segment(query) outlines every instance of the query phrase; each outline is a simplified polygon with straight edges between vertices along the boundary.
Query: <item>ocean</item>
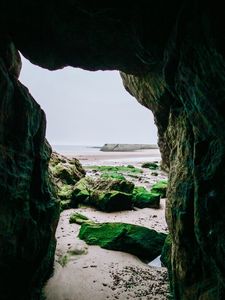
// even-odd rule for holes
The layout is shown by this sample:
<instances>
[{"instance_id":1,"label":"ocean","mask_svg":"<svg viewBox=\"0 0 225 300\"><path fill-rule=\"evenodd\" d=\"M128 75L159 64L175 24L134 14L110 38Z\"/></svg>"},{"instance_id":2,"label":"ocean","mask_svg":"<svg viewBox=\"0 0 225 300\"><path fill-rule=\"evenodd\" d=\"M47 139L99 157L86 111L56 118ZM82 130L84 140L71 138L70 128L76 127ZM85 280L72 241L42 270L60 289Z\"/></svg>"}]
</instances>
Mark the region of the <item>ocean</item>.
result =
<instances>
[{"instance_id":1,"label":"ocean","mask_svg":"<svg viewBox=\"0 0 225 300\"><path fill-rule=\"evenodd\" d=\"M67 155L71 156L72 155L80 155L88 153L89 154L94 154L92 155L99 153L101 146L97 146L79 145L52 145L52 149L57 152L61 154L66 156Z\"/></svg>"}]
</instances>

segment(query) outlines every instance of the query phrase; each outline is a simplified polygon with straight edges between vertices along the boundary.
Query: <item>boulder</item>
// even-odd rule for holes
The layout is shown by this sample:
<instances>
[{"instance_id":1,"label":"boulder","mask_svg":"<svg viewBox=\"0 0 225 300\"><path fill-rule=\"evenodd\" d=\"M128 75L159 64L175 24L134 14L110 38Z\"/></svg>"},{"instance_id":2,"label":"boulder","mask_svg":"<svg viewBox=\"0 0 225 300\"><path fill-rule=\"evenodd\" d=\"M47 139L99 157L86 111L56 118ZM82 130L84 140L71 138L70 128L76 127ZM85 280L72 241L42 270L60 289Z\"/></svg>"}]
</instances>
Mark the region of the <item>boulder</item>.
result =
<instances>
[{"instance_id":1,"label":"boulder","mask_svg":"<svg viewBox=\"0 0 225 300\"><path fill-rule=\"evenodd\" d=\"M162 249L167 234L162 233L158 233L157 231L144 227L131 224L121 223L94 223L90 224L86 223L81 225L79 234L79 238L83 240L90 245L98 245L103 248L111 250L115 250L127 252L135 255L142 259L150 261L154 259L161 254Z\"/></svg>"},{"instance_id":2,"label":"boulder","mask_svg":"<svg viewBox=\"0 0 225 300\"><path fill-rule=\"evenodd\" d=\"M85 171L77 158L69 158L53 151L50 161L49 166L49 171L53 182L55 186L56 193L58 197L61 201L60 206L61 210L67 209L71 207L70 202L72 195L74 184L76 184L81 178L85 176Z\"/></svg>"},{"instance_id":3,"label":"boulder","mask_svg":"<svg viewBox=\"0 0 225 300\"><path fill-rule=\"evenodd\" d=\"M56 182L60 181L64 184L70 184L70 185L74 184L78 181L83 177L84 177L86 172L85 171L77 158L69 158L55 152L53 152L49 163L50 172L51 172Z\"/></svg>"},{"instance_id":4,"label":"boulder","mask_svg":"<svg viewBox=\"0 0 225 300\"><path fill-rule=\"evenodd\" d=\"M153 185L151 189L151 193L160 194L161 198L165 198L166 197L167 189L167 184L168 184L167 180L162 180L158 182Z\"/></svg>"},{"instance_id":5,"label":"boulder","mask_svg":"<svg viewBox=\"0 0 225 300\"><path fill-rule=\"evenodd\" d=\"M81 214L76 212L77 213L74 213L70 216L69 223L75 223L79 225L81 225L85 223L93 223L93 221L92 221L87 217Z\"/></svg>"},{"instance_id":6,"label":"boulder","mask_svg":"<svg viewBox=\"0 0 225 300\"><path fill-rule=\"evenodd\" d=\"M160 194L158 193L153 193L149 191L148 191L143 187L135 187L133 191L133 195L132 199L133 203L133 206L140 208L159 208L160 204Z\"/></svg>"},{"instance_id":7,"label":"boulder","mask_svg":"<svg viewBox=\"0 0 225 300\"><path fill-rule=\"evenodd\" d=\"M126 180L117 179L109 178L102 179L102 178L97 179L93 179L89 177L85 177L78 182L75 186L73 191L72 200L72 204L74 207L80 204L90 205L95 207L100 210L108 212L115 211L130 209L132 208L132 193L134 188L134 184Z\"/></svg>"},{"instance_id":8,"label":"boulder","mask_svg":"<svg viewBox=\"0 0 225 300\"><path fill-rule=\"evenodd\" d=\"M157 163L153 162L148 162L144 163L140 166L143 168L147 168L151 170L157 170L159 167Z\"/></svg>"}]
</instances>

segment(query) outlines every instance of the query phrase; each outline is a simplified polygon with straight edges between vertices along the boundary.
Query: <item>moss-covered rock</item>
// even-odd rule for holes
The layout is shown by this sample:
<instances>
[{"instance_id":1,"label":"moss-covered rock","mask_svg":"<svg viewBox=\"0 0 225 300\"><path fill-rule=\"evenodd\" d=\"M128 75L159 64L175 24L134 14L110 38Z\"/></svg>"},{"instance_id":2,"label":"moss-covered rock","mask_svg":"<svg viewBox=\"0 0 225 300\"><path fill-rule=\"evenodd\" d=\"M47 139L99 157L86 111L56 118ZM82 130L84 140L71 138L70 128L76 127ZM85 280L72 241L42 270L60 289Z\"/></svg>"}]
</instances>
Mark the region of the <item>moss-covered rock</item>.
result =
<instances>
[{"instance_id":1,"label":"moss-covered rock","mask_svg":"<svg viewBox=\"0 0 225 300\"><path fill-rule=\"evenodd\" d=\"M57 184L59 181L65 184L71 185L74 184L78 181L83 177L85 176L85 171L77 158L68 158L58 153L54 152L53 151L49 164L49 168L52 175L56 182Z\"/></svg>"},{"instance_id":2,"label":"moss-covered rock","mask_svg":"<svg viewBox=\"0 0 225 300\"><path fill-rule=\"evenodd\" d=\"M100 177L103 179L110 179L110 178L114 179L125 180L125 178L122 174L115 172L105 172L103 173L102 173Z\"/></svg>"},{"instance_id":3,"label":"moss-covered rock","mask_svg":"<svg viewBox=\"0 0 225 300\"><path fill-rule=\"evenodd\" d=\"M74 184L76 184L81 178L85 176L85 171L79 161L75 158L68 158L60 154L53 152L50 160L49 167L49 171L53 182L55 186L56 193L61 202L60 207L61 211L67 209L71 207L71 199L73 191Z\"/></svg>"},{"instance_id":4,"label":"moss-covered rock","mask_svg":"<svg viewBox=\"0 0 225 300\"><path fill-rule=\"evenodd\" d=\"M134 206L140 208L159 208L160 204L160 194L158 193L153 193L149 191L145 190L147 189L143 187L135 187L133 191L133 195L132 199L133 203Z\"/></svg>"},{"instance_id":5,"label":"moss-covered rock","mask_svg":"<svg viewBox=\"0 0 225 300\"><path fill-rule=\"evenodd\" d=\"M143 168L147 168L151 170L157 170L159 167L157 163L153 162L148 162L144 163L140 166Z\"/></svg>"},{"instance_id":6,"label":"moss-covered rock","mask_svg":"<svg viewBox=\"0 0 225 300\"><path fill-rule=\"evenodd\" d=\"M168 182L167 180L162 180L158 182L153 185L151 189L151 192L156 194L160 194L161 197L164 198L166 197L167 190L167 186Z\"/></svg>"},{"instance_id":7,"label":"moss-covered rock","mask_svg":"<svg viewBox=\"0 0 225 300\"><path fill-rule=\"evenodd\" d=\"M93 223L93 221L92 221L87 217L81 214L76 212L77 213L74 213L70 216L69 223L75 223L81 225L84 223Z\"/></svg>"},{"instance_id":8,"label":"moss-covered rock","mask_svg":"<svg viewBox=\"0 0 225 300\"><path fill-rule=\"evenodd\" d=\"M71 200L70 199L68 200L61 200L60 203L60 211L62 212L64 210L72 208L71 207Z\"/></svg>"},{"instance_id":9,"label":"moss-covered rock","mask_svg":"<svg viewBox=\"0 0 225 300\"><path fill-rule=\"evenodd\" d=\"M63 184L56 190L58 190L57 194L60 199L63 200L67 200L71 199L72 194L73 190L73 185L69 185L67 184L63 185Z\"/></svg>"},{"instance_id":10,"label":"moss-covered rock","mask_svg":"<svg viewBox=\"0 0 225 300\"><path fill-rule=\"evenodd\" d=\"M108 212L121 210L132 209L132 194L134 187L133 183L126 180L115 179L111 178L99 179L93 179L90 177L86 177L82 179L75 185L72 198L72 204L74 207L81 203L84 204L94 206L100 210Z\"/></svg>"},{"instance_id":11,"label":"moss-covered rock","mask_svg":"<svg viewBox=\"0 0 225 300\"><path fill-rule=\"evenodd\" d=\"M98 166L94 165L96 166L89 166L85 168L90 169L101 172L116 172L120 174L125 174L129 173L138 174L144 173L142 172L144 171L139 168L135 168L133 165L129 165L125 166L124 165L120 166Z\"/></svg>"},{"instance_id":12,"label":"moss-covered rock","mask_svg":"<svg viewBox=\"0 0 225 300\"><path fill-rule=\"evenodd\" d=\"M145 227L130 224L122 223L96 223L92 224L82 224L79 234L79 238L83 240L88 244L93 245L98 245L103 248L127 252L135 255L142 259L152 260L161 254L162 248L167 234L159 233L154 230L149 229Z\"/></svg>"}]
</instances>

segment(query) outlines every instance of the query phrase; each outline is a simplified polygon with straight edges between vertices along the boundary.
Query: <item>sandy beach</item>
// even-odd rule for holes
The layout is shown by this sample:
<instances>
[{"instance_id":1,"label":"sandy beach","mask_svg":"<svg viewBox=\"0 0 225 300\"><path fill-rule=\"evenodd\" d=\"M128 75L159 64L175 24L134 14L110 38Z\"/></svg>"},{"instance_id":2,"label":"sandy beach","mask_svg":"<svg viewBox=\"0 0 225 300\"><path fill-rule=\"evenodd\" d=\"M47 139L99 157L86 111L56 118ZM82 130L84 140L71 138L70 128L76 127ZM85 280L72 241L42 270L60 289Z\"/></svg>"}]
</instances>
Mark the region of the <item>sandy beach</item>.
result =
<instances>
[{"instance_id":1,"label":"sandy beach","mask_svg":"<svg viewBox=\"0 0 225 300\"><path fill-rule=\"evenodd\" d=\"M167 232L167 226L165 220L165 203L166 199L161 199L160 208L156 209L147 208L134 210L109 213L101 212L93 208L82 208L66 210L62 212L56 234L57 244L54 273L53 277L49 279L44 289L47 300L95 300L118 299L122 300L129 299L163 299L167 299L169 293L168 288L167 270L160 265L159 258L152 262L143 262L135 256L127 253L103 249L97 246L90 246L77 237L81 225L69 223L70 215L75 211L81 213L96 222L122 222L140 225L162 232ZM95 165L124 165L131 164L139 168L143 162L160 160L158 149L129 152L117 153L85 153L73 155L81 161L84 166ZM150 170L145 169L140 178L132 178L136 185L140 185L150 188L152 184L161 179L166 179L166 174L158 170L158 176L152 176ZM89 175L94 175L89 171Z\"/></svg>"}]
</instances>

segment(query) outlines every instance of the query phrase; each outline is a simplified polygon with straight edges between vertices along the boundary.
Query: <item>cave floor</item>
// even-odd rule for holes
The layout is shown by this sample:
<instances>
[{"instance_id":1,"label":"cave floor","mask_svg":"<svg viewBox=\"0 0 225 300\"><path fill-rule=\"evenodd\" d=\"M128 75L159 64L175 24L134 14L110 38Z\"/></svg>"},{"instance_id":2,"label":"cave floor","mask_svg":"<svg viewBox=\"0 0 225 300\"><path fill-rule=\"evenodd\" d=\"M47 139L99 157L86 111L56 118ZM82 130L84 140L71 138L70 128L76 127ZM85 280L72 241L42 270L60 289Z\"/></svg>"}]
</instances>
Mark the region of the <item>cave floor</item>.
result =
<instances>
[{"instance_id":1,"label":"cave floor","mask_svg":"<svg viewBox=\"0 0 225 300\"><path fill-rule=\"evenodd\" d=\"M161 204L160 209L151 209L149 208L109 213L101 212L93 208L81 208L62 211L56 234L57 242L54 275L47 283L44 289L46 300L97 300L118 299L122 300L129 299L147 299L155 300L157 299L166 300L169 294L168 289L168 285L167 270L160 266L152 266L144 263L135 256L127 253L103 249L97 246L90 246L77 237L80 227L79 225L69 223L70 215L75 212L81 213L96 222L125 222L140 225L163 232L167 232L167 226L165 220L165 203L166 199L161 199ZM159 171L159 177L152 176L150 172L145 170L140 179L134 178L132 179L134 183L148 187L157 181L166 177L164 173ZM128 163L128 161L122 160L113 163L116 165L122 165ZM136 160L131 164L139 168L142 162ZM98 165L109 165L109 161L98 161ZM88 160L85 165L89 165ZM132 163L129 157L129 163ZM145 162L147 158L143 158Z\"/></svg>"}]
</instances>

